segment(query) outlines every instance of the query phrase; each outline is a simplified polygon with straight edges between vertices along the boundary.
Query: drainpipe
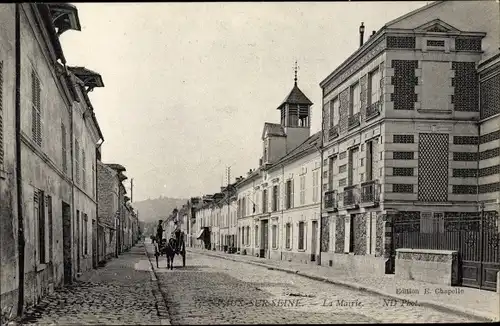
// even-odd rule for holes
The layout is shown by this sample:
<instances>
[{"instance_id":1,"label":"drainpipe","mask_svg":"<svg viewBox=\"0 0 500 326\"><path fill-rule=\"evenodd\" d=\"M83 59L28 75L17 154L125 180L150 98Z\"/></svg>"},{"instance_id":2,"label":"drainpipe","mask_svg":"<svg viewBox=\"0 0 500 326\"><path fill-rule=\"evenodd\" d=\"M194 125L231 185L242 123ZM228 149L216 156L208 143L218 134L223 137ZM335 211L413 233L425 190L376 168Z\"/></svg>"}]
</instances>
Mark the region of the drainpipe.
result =
<instances>
[{"instance_id":1,"label":"drainpipe","mask_svg":"<svg viewBox=\"0 0 500 326\"><path fill-rule=\"evenodd\" d=\"M321 257L322 253L321 251L321 247L323 239L322 240L323 231L322 233L323 224L322 222L323 218L322 214L323 210L323 195L324 197L323 188L323 170L324 162L323 164L324 154L323 143L324 131L324 127L322 122L321 140L320 143L320 148L318 149L320 152L320 170L319 183L320 207L319 213L320 215L320 219L318 228L319 230L319 252L317 261L317 265L321 265Z\"/></svg>"},{"instance_id":2,"label":"drainpipe","mask_svg":"<svg viewBox=\"0 0 500 326\"><path fill-rule=\"evenodd\" d=\"M96 148L95 157L95 176L94 174L95 182L95 190L96 212L96 239L97 237L96 246L96 269L99 264L99 249L100 251L99 244L100 237L99 230L99 213L98 208L99 210L98 197L98 162L99 150L102 145L105 139L101 138L102 141L100 142Z\"/></svg>"},{"instance_id":3,"label":"drainpipe","mask_svg":"<svg viewBox=\"0 0 500 326\"><path fill-rule=\"evenodd\" d=\"M284 202L282 202L281 205L281 222L280 235L283 240L283 235L284 215L284 211L283 206ZM280 241L280 245L281 251L280 249L281 256L280 260L283 260L283 241ZM282 169L282 177L283 185L285 185L284 180L284 164L281 165ZM283 189L285 191L286 193L286 189ZM280 189L280 193L281 191L282 189Z\"/></svg>"},{"instance_id":4,"label":"drainpipe","mask_svg":"<svg viewBox=\"0 0 500 326\"><path fill-rule=\"evenodd\" d=\"M70 147L71 169L71 202L72 200L71 207L71 232L73 235L71 238L71 251L72 261L71 276L70 283L72 283L73 277L73 272L74 268L73 263L74 262L73 257L74 247L73 249L75 233L73 232L74 228L74 223L73 223L75 211L75 187L74 164L74 132L73 123L74 115L73 110L73 106L71 103L70 108ZM70 76L65 63L64 64L65 71L68 77L72 80ZM75 258L78 259L78 257Z\"/></svg>"},{"instance_id":5,"label":"drainpipe","mask_svg":"<svg viewBox=\"0 0 500 326\"><path fill-rule=\"evenodd\" d=\"M16 91L15 96L15 110L16 164L16 173L17 203L18 231L18 300L17 315L22 317L24 305L24 280L25 276L24 265L25 259L24 254L25 246L24 229L23 206L22 176L21 147L21 62L20 21L20 8L21 4L17 3L15 5L15 87Z\"/></svg>"}]
</instances>

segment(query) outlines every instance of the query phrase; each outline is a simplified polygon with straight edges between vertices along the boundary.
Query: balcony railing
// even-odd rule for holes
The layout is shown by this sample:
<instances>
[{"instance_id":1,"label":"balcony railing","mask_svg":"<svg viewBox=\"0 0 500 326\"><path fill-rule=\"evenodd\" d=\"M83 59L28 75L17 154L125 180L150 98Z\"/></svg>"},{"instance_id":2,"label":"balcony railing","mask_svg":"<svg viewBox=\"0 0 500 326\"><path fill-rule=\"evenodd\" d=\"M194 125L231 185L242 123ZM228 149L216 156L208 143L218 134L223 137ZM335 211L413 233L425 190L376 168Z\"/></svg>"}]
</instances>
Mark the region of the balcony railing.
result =
<instances>
[{"instance_id":1,"label":"balcony railing","mask_svg":"<svg viewBox=\"0 0 500 326\"><path fill-rule=\"evenodd\" d=\"M336 195L336 191L326 191L324 195L324 205L325 209L329 209L333 210L333 209L337 208Z\"/></svg>"},{"instance_id":2,"label":"balcony railing","mask_svg":"<svg viewBox=\"0 0 500 326\"><path fill-rule=\"evenodd\" d=\"M350 116L349 115L348 122L348 129L351 129L360 126L361 122L360 121L360 114L359 112L354 114Z\"/></svg>"},{"instance_id":3,"label":"balcony railing","mask_svg":"<svg viewBox=\"0 0 500 326\"><path fill-rule=\"evenodd\" d=\"M366 108L366 112L365 121L371 120L372 119L380 115L381 111L381 103L380 101L376 101L376 102L371 104L371 105Z\"/></svg>"},{"instance_id":4,"label":"balcony railing","mask_svg":"<svg viewBox=\"0 0 500 326\"><path fill-rule=\"evenodd\" d=\"M366 204L373 203L375 204L379 202L379 185L378 180L372 180L374 181L369 181L362 184L361 185L361 203Z\"/></svg>"},{"instance_id":5,"label":"balcony railing","mask_svg":"<svg viewBox=\"0 0 500 326\"><path fill-rule=\"evenodd\" d=\"M359 189L356 184L352 186L346 187L344 188L343 197L343 203L344 207L355 206L359 205Z\"/></svg>"},{"instance_id":6,"label":"balcony railing","mask_svg":"<svg viewBox=\"0 0 500 326\"><path fill-rule=\"evenodd\" d=\"M330 140L334 139L339 136L339 130L338 125L336 125L331 128L328 133L328 139Z\"/></svg>"}]
</instances>

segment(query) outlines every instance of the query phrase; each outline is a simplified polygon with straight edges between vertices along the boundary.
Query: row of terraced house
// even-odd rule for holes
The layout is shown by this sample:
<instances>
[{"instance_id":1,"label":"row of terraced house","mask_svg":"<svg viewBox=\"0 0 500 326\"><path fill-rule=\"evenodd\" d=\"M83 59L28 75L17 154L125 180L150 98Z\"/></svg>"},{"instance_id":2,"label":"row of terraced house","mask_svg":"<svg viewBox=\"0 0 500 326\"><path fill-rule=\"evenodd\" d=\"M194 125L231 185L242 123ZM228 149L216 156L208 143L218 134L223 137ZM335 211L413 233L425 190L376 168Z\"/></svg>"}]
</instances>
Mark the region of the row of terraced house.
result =
<instances>
[{"instance_id":1,"label":"row of terraced house","mask_svg":"<svg viewBox=\"0 0 500 326\"><path fill-rule=\"evenodd\" d=\"M189 242L191 246L258 256L264 258L318 264L377 274L395 273L403 277L436 283L470 286L496 291L500 272L500 233L499 210L500 183L500 93L499 4L492 1L437 1L389 22L366 38L363 23L359 31L360 47L320 83L323 93L322 106L322 130L311 135L310 122L312 103L296 85L278 108L280 123L264 123L261 142L263 151L257 167L214 194L191 198L189 205Z\"/></svg>"},{"instance_id":2,"label":"row of terraced house","mask_svg":"<svg viewBox=\"0 0 500 326\"><path fill-rule=\"evenodd\" d=\"M85 68L67 65L59 38L65 31L81 29L76 7L68 4L12 3L0 5L0 232L1 238L0 259L1 319L3 323L21 314L26 306L34 305L45 295L77 279L79 275L129 248L137 241L138 226L137 215L127 198L123 184L125 167L117 164L105 164L101 162L101 146L104 140L88 94L96 87L104 87L101 75Z\"/></svg>"}]
</instances>

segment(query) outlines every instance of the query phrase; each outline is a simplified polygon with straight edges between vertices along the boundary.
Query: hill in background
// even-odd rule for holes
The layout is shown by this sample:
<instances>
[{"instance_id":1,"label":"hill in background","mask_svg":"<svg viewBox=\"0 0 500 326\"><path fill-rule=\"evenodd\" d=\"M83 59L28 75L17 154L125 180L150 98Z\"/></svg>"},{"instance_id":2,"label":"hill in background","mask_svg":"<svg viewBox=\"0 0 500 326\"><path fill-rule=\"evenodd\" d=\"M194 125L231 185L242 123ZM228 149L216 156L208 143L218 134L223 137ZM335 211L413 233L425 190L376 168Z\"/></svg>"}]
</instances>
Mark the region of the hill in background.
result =
<instances>
[{"instance_id":1,"label":"hill in background","mask_svg":"<svg viewBox=\"0 0 500 326\"><path fill-rule=\"evenodd\" d=\"M175 198L164 197L160 197L156 199L150 199L142 201L133 202L133 207L138 210L139 214L139 220L146 222L153 222L157 223L158 219L164 219L172 212L174 208L180 209L182 205L186 204L189 199Z\"/></svg>"}]
</instances>

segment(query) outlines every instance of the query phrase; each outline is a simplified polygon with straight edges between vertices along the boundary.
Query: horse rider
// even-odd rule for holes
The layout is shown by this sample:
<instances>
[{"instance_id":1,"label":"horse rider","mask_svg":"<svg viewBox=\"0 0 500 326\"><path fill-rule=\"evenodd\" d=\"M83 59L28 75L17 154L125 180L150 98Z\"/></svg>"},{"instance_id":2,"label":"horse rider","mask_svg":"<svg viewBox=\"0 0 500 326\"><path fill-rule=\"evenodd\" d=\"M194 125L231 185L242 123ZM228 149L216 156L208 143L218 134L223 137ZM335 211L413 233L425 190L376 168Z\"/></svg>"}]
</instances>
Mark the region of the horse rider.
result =
<instances>
[{"instance_id":1,"label":"horse rider","mask_svg":"<svg viewBox=\"0 0 500 326\"><path fill-rule=\"evenodd\" d=\"M163 236L163 229L162 225L163 221L160 219L158 222L157 232L156 239L157 243L160 244Z\"/></svg>"},{"instance_id":2,"label":"horse rider","mask_svg":"<svg viewBox=\"0 0 500 326\"><path fill-rule=\"evenodd\" d=\"M175 231L173 232L175 236L176 242L177 251L181 250L180 249L180 245L181 233L180 223L178 221L174 221L175 229Z\"/></svg>"}]
</instances>

